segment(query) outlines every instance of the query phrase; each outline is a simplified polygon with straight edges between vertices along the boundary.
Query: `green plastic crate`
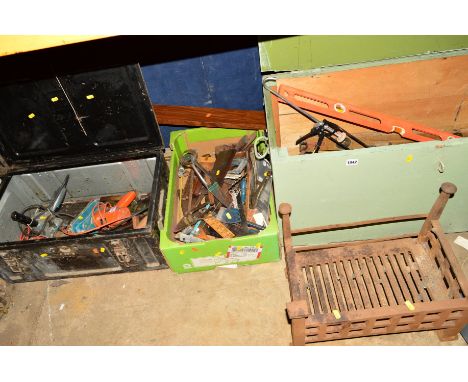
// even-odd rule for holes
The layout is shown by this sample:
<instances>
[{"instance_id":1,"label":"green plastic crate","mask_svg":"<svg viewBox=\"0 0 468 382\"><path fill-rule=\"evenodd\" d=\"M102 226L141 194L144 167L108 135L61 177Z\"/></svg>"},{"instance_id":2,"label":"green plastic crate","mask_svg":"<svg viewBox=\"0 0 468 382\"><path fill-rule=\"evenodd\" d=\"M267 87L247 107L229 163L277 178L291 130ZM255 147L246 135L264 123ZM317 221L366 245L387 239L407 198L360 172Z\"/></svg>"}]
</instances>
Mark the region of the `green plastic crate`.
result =
<instances>
[{"instance_id":1,"label":"green plastic crate","mask_svg":"<svg viewBox=\"0 0 468 382\"><path fill-rule=\"evenodd\" d=\"M270 222L266 229L257 234L229 239L218 239L197 243L181 243L171 237L171 228L173 224L173 215L175 196L177 190L179 159L182 153L188 149L191 144L228 138L239 138L252 132L243 130L199 128L171 133L170 145L173 150L170 166L169 184L166 204L165 223L160 238L160 248L170 268L177 273L200 271L212 269L216 267L230 264L249 265L276 261L280 260L280 254L278 234L278 222L276 217L273 192L270 197ZM259 253L255 256L254 246Z\"/></svg>"}]
</instances>

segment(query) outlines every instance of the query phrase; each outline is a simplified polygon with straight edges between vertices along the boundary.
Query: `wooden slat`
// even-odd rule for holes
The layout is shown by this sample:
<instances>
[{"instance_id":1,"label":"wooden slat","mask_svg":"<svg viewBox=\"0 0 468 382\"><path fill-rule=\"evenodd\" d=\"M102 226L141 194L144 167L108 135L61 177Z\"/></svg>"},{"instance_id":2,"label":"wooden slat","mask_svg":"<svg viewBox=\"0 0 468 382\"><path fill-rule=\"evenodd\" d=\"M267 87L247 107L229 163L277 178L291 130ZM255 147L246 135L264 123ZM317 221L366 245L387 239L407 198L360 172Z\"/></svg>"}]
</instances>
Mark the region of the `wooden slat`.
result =
<instances>
[{"instance_id":1,"label":"wooden slat","mask_svg":"<svg viewBox=\"0 0 468 382\"><path fill-rule=\"evenodd\" d=\"M411 277L410 273L410 269L406 264L402 253L398 253L394 255L399 266L404 278L413 298L413 301L416 302L423 301L422 297L417 290L413 280Z\"/></svg>"},{"instance_id":2,"label":"wooden slat","mask_svg":"<svg viewBox=\"0 0 468 382\"><path fill-rule=\"evenodd\" d=\"M156 115L157 120L160 125L180 126L201 127L208 127L231 128L249 130L266 130L265 115L263 111L242 110L200 107L182 106L153 104L153 109Z\"/></svg>"},{"instance_id":3,"label":"wooden slat","mask_svg":"<svg viewBox=\"0 0 468 382\"><path fill-rule=\"evenodd\" d=\"M371 257L366 257L365 260L374 284L379 300L380 306L388 306L389 304L383 288L383 283L379 276L375 267L375 265Z\"/></svg>"},{"instance_id":4,"label":"wooden slat","mask_svg":"<svg viewBox=\"0 0 468 382\"><path fill-rule=\"evenodd\" d=\"M343 290L336 268L336 263L330 263L328 267L329 267L330 274L334 287L338 304L340 311L346 311L347 309L346 302L343 294Z\"/></svg>"},{"instance_id":5,"label":"wooden slat","mask_svg":"<svg viewBox=\"0 0 468 382\"><path fill-rule=\"evenodd\" d=\"M338 272L345 297L346 302L348 311L355 310L356 308L353 299L349 283L346 276L343 265L341 261L337 261L336 265Z\"/></svg>"},{"instance_id":6,"label":"wooden slat","mask_svg":"<svg viewBox=\"0 0 468 382\"><path fill-rule=\"evenodd\" d=\"M319 297L323 313L328 313L330 310L329 306L328 301L325 295L323 284L321 277L317 268L319 266L311 266L313 271L314 279L316 284Z\"/></svg>"},{"instance_id":7,"label":"wooden slat","mask_svg":"<svg viewBox=\"0 0 468 382\"><path fill-rule=\"evenodd\" d=\"M365 261L363 257L358 259L358 264L360 268L365 282L367 287L368 293L369 293L372 305L374 308L380 306L379 300L377 296L375 286L370 275Z\"/></svg>"},{"instance_id":8,"label":"wooden slat","mask_svg":"<svg viewBox=\"0 0 468 382\"><path fill-rule=\"evenodd\" d=\"M280 127L279 116L279 103L276 96L270 94L271 96L271 106L275 131L276 145L277 147L281 147L281 139L280 130L279 125ZM271 88L275 91L278 91L276 86Z\"/></svg>"},{"instance_id":9,"label":"wooden slat","mask_svg":"<svg viewBox=\"0 0 468 382\"><path fill-rule=\"evenodd\" d=\"M428 293L426 289L422 283L419 275L418 272L419 269L416 262L413 261L410 254L406 253L405 252L404 256L406 260L409 265L411 274L422 297L424 302L426 302L430 301L430 299Z\"/></svg>"},{"instance_id":10,"label":"wooden slat","mask_svg":"<svg viewBox=\"0 0 468 382\"><path fill-rule=\"evenodd\" d=\"M320 306L318 300L317 292L315 287L314 284L312 276L310 272L310 268L307 266L305 267L304 267L309 287L309 290L314 311L314 314L318 314L322 311L320 311Z\"/></svg>"},{"instance_id":11,"label":"wooden slat","mask_svg":"<svg viewBox=\"0 0 468 382\"><path fill-rule=\"evenodd\" d=\"M385 255L379 257L382 261L383 268L385 269L385 273L388 278L392 290L397 302L397 304L404 304L405 299L404 298L402 294L397 281L393 272L392 268Z\"/></svg>"},{"instance_id":12,"label":"wooden slat","mask_svg":"<svg viewBox=\"0 0 468 382\"><path fill-rule=\"evenodd\" d=\"M361 296L358 289L357 283L353 276L353 272L354 273L348 260L343 260L343 264L349 285L352 293L355 304L357 310L360 310L364 308L364 304L362 301Z\"/></svg>"}]
</instances>

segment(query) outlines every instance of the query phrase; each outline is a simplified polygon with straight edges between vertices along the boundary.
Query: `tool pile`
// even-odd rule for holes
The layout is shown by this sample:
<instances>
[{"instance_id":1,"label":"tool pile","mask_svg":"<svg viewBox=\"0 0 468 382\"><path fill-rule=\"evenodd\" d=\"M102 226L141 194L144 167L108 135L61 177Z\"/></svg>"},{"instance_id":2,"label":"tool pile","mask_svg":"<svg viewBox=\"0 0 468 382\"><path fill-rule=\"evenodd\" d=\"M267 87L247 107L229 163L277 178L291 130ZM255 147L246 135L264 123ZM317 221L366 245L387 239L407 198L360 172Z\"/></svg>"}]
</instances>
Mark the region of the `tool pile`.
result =
<instances>
[{"instance_id":1,"label":"tool pile","mask_svg":"<svg viewBox=\"0 0 468 382\"><path fill-rule=\"evenodd\" d=\"M69 179L69 174L56 192L52 201L47 205L33 205L29 206L21 212L13 211L10 218L17 222L20 230L20 241L83 235L89 233L94 233L114 230L118 227L127 227L132 224L134 229L145 228L147 221L148 199L143 195L138 196L135 191L131 191L122 196L110 196L95 198L88 202L79 201L64 203Z\"/></svg>"},{"instance_id":2,"label":"tool pile","mask_svg":"<svg viewBox=\"0 0 468 382\"><path fill-rule=\"evenodd\" d=\"M224 144L214 147L214 152L199 154L198 150L190 149L183 153L180 161L178 170L179 182L177 191L179 204L176 213L176 224L173 228L174 237L181 242L186 243L200 242L220 238L230 238L255 234L264 229L269 223L270 210L269 203L272 181L271 165L267 159L268 149L265 138L261 136L257 138L255 134L243 136L237 143L228 145Z\"/></svg>"}]
</instances>

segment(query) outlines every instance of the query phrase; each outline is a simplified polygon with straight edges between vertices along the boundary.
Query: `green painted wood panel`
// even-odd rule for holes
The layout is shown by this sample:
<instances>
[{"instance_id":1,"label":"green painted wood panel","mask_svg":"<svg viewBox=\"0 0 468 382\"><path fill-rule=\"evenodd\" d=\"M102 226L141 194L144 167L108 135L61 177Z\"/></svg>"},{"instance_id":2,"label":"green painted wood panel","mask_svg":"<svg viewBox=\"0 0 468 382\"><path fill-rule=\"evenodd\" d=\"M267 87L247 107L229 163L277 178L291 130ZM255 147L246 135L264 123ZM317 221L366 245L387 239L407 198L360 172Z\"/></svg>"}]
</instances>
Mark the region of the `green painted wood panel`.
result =
<instances>
[{"instance_id":1,"label":"green painted wood panel","mask_svg":"<svg viewBox=\"0 0 468 382\"><path fill-rule=\"evenodd\" d=\"M445 232L459 232L468 231L468 138L464 138L441 142L435 141L345 151L325 152L307 155L289 156L286 148L276 148L270 93L264 91L268 133L274 178L275 203L277 207L284 201L293 205L292 224L294 228L300 228L411 214L427 213L435 200L440 184L448 181L457 184L458 194L450 200L441 220ZM294 245L310 245L367 239L417 232L422 222L404 222L398 223L319 233L294 237ZM277 78L307 76L357 68L468 54L468 49L450 52L426 54L417 56L307 70L298 72L275 74ZM346 166L347 159L358 159L358 166Z\"/></svg>"},{"instance_id":2,"label":"green painted wood panel","mask_svg":"<svg viewBox=\"0 0 468 382\"><path fill-rule=\"evenodd\" d=\"M261 67L261 71L284 71L310 69L319 67L377 60L449 50L464 48L468 48L468 36L429 36L327 36L300 36L281 38L261 37L259 44Z\"/></svg>"},{"instance_id":3,"label":"green painted wood panel","mask_svg":"<svg viewBox=\"0 0 468 382\"><path fill-rule=\"evenodd\" d=\"M445 232L468 231L468 138L462 138L441 143L436 141L345 151L327 152L303 156L288 156L286 149L271 149L276 203L277 207L283 202L289 202L293 205L292 222L293 228L301 228L411 214L427 213L437 196L439 187L443 182L451 181L457 185L458 193L448 204L441 220ZM405 222L299 236L294 239L295 244L315 244L366 239L415 232L420 228L422 222ZM348 159L357 160L358 165L346 165Z\"/></svg>"}]
</instances>

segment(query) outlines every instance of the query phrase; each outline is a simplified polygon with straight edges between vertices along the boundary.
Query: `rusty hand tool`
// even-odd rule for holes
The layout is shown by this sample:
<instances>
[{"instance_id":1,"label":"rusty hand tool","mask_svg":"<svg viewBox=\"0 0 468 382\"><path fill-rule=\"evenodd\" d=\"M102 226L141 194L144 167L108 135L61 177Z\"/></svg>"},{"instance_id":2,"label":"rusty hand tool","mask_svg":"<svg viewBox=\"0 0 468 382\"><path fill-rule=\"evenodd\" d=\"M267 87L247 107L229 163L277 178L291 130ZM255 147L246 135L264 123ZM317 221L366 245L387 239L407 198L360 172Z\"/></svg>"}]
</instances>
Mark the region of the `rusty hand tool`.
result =
<instances>
[{"instance_id":1,"label":"rusty hand tool","mask_svg":"<svg viewBox=\"0 0 468 382\"><path fill-rule=\"evenodd\" d=\"M211 173L214 180L221 186L228 171L236 154L236 149L228 149L226 150L220 151L215 154L216 158Z\"/></svg>"},{"instance_id":2,"label":"rusty hand tool","mask_svg":"<svg viewBox=\"0 0 468 382\"><path fill-rule=\"evenodd\" d=\"M284 85L280 85L278 90L280 102L288 104L290 106L293 101L296 106L296 112L300 108L324 115L361 126L386 133L397 132L401 137L420 142L435 140L445 140L459 137L453 134L410 121L393 117L385 114L326 97L317 95L304 90Z\"/></svg>"},{"instance_id":3,"label":"rusty hand tool","mask_svg":"<svg viewBox=\"0 0 468 382\"><path fill-rule=\"evenodd\" d=\"M174 234L181 231L187 227L194 224L199 220L203 218L205 214L209 211L213 209L213 207L209 204L196 208L198 209L194 210L189 212L185 215L182 218L176 225L173 230Z\"/></svg>"},{"instance_id":4,"label":"rusty hand tool","mask_svg":"<svg viewBox=\"0 0 468 382\"><path fill-rule=\"evenodd\" d=\"M271 173L270 171L266 171L263 175L262 179L260 183L255 190L253 194L251 194L251 201L250 205L252 209L256 207L260 196L271 177Z\"/></svg>"},{"instance_id":5,"label":"rusty hand tool","mask_svg":"<svg viewBox=\"0 0 468 382\"><path fill-rule=\"evenodd\" d=\"M207 171L197 162L196 157L196 152L193 150L188 150L183 154L181 158L180 163L183 167L191 167L203 185L223 206L228 207L231 202L230 198L225 195L220 188L219 183L215 181ZM205 180L205 176L209 179L210 183Z\"/></svg>"}]
</instances>

